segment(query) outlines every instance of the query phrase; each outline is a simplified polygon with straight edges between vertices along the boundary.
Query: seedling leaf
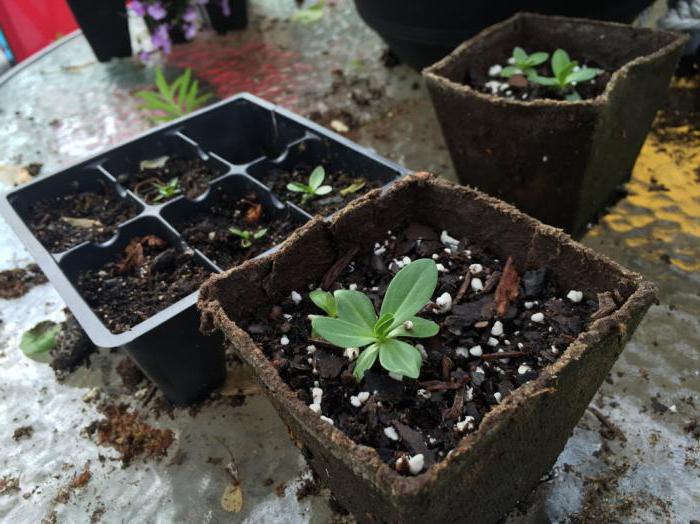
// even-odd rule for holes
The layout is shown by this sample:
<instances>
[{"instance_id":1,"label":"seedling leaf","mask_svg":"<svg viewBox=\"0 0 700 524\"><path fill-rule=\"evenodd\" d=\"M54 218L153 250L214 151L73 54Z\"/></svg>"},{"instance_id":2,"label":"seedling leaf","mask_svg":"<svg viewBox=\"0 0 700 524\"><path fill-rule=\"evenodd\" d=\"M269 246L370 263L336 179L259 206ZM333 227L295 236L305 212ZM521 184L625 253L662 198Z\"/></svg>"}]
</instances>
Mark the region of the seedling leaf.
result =
<instances>
[{"instance_id":1,"label":"seedling leaf","mask_svg":"<svg viewBox=\"0 0 700 524\"><path fill-rule=\"evenodd\" d=\"M312 172L309 178L309 186L312 190L316 190L320 187L323 182L325 178L325 169L321 166L317 166Z\"/></svg>"},{"instance_id":2,"label":"seedling leaf","mask_svg":"<svg viewBox=\"0 0 700 524\"><path fill-rule=\"evenodd\" d=\"M340 319L362 327L371 332L377 320L377 316L371 301L365 294L358 291L348 290L338 290L334 292L334 297L337 304L337 315Z\"/></svg>"},{"instance_id":3,"label":"seedling leaf","mask_svg":"<svg viewBox=\"0 0 700 524\"><path fill-rule=\"evenodd\" d=\"M388 339L378 343L379 347L379 357L381 365L389 371L400 375L415 379L419 377L422 360L420 352L413 346L407 343L397 339Z\"/></svg>"},{"instance_id":4,"label":"seedling leaf","mask_svg":"<svg viewBox=\"0 0 700 524\"><path fill-rule=\"evenodd\" d=\"M312 326L315 332L329 342L342 348L361 347L368 345L376 341L372 335L371 331L364 326L355 324L336 318L318 316L312 319Z\"/></svg>"},{"instance_id":5,"label":"seedling leaf","mask_svg":"<svg viewBox=\"0 0 700 524\"><path fill-rule=\"evenodd\" d=\"M315 305L327 313L331 317L338 317L338 309L336 299L332 293L324 291L321 289L316 289L309 294L310 298Z\"/></svg>"},{"instance_id":6,"label":"seedling leaf","mask_svg":"<svg viewBox=\"0 0 700 524\"><path fill-rule=\"evenodd\" d=\"M393 327L402 323L420 311L430 300L437 284L438 272L435 263L430 259L419 259L402 268L394 277L390 283L383 301L380 312L380 316L386 313L392 313L395 317Z\"/></svg>"},{"instance_id":7,"label":"seedling leaf","mask_svg":"<svg viewBox=\"0 0 700 524\"><path fill-rule=\"evenodd\" d=\"M358 381L361 381L366 371L372 367L376 361L379 352L379 348L378 344L372 344L363 350L359 355L355 363L353 374Z\"/></svg>"}]
</instances>

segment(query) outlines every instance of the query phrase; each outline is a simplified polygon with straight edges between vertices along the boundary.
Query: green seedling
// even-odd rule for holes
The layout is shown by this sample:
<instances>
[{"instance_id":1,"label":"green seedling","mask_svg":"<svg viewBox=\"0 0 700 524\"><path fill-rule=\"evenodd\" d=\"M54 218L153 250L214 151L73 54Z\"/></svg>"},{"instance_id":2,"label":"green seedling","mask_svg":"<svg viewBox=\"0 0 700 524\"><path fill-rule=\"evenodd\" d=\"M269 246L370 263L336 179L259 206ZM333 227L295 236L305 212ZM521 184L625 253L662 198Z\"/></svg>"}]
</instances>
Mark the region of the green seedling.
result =
<instances>
[{"instance_id":1,"label":"green seedling","mask_svg":"<svg viewBox=\"0 0 700 524\"><path fill-rule=\"evenodd\" d=\"M297 182L291 182L286 186L289 191L301 193L302 195L301 201L304 203L313 198L325 195L332 191L332 187L329 185L322 185L325 178L325 171L323 166L317 166L312 172L309 178L308 184Z\"/></svg>"},{"instance_id":2,"label":"green seedling","mask_svg":"<svg viewBox=\"0 0 700 524\"><path fill-rule=\"evenodd\" d=\"M500 75L503 77L509 78L514 75L521 74L527 76L535 73L535 68L548 60L549 54L545 52L536 52L530 55L529 55L520 47L515 47L509 62L513 65L506 66L501 70Z\"/></svg>"},{"instance_id":3,"label":"green seedling","mask_svg":"<svg viewBox=\"0 0 700 524\"><path fill-rule=\"evenodd\" d=\"M245 230L241 230L231 226L228 230L230 233L240 238L240 246L247 249L252 246L254 242L258 240L263 238L267 233L267 228L261 228L256 231Z\"/></svg>"},{"instance_id":4,"label":"green seedling","mask_svg":"<svg viewBox=\"0 0 700 524\"><path fill-rule=\"evenodd\" d=\"M573 101L581 100L581 98L574 88L578 83L591 80L603 72L601 69L578 66L578 62L570 59L569 55L563 49L558 49L552 54L551 67L555 77L543 77L535 73L528 77L530 81L537 83L541 85L554 87L562 92L571 90L565 97L566 100Z\"/></svg>"},{"instance_id":5,"label":"green seedling","mask_svg":"<svg viewBox=\"0 0 700 524\"><path fill-rule=\"evenodd\" d=\"M159 182L153 182L152 187L156 190L157 194L153 199L153 202L158 202L170 199L182 192L178 178L172 178L170 181L164 184Z\"/></svg>"},{"instance_id":6,"label":"green seedling","mask_svg":"<svg viewBox=\"0 0 700 524\"><path fill-rule=\"evenodd\" d=\"M430 300L437 286L438 272L435 262L430 259L419 259L407 265L396 274L390 283L384 298L378 316L369 297L362 292L349 290L337 290L332 294L319 290L312 293L311 300L330 316L313 316L311 320L313 332L333 345L343 348L364 348L355 362L354 376L358 381L362 380L365 372L372 367L378 358L382 367L392 373L411 378L418 378L422 362L421 353L412 345L400 339L407 338L428 338L437 334L440 328L435 322L416 316Z\"/></svg>"},{"instance_id":7,"label":"green seedling","mask_svg":"<svg viewBox=\"0 0 700 524\"><path fill-rule=\"evenodd\" d=\"M149 117L152 121L157 123L169 121L185 115L201 107L213 95L209 94L198 95L199 85L197 80L192 80L191 68L186 69L184 73L174 80L172 84L168 84L161 69L157 68L155 72L155 82L157 91L145 90L137 92L136 96L142 99L144 103L139 108L150 112Z\"/></svg>"}]
</instances>

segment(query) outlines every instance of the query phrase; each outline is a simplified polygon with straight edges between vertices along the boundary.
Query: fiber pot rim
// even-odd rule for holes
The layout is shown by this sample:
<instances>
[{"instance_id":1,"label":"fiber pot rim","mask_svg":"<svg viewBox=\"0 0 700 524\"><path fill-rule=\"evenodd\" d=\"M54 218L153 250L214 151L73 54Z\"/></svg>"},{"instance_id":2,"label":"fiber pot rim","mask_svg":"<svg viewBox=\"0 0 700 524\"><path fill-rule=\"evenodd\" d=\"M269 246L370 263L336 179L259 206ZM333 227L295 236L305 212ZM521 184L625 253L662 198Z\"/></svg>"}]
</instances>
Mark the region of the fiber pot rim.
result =
<instances>
[{"instance_id":1,"label":"fiber pot rim","mask_svg":"<svg viewBox=\"0 0 700 524\"><path fill-rule=\"evenodd\" d=\"M425 78L452 90L479 98L487 102L507 106L535 107L556 106L566 107L581 106L600 107L606 104L610 95L622 77L626 76L630 70L638 66L655 60L679 47L683 47L689 39L687 35L670 31L632 26L626 24L589 19L544 15L527 12L520 12L505 20L489 27L459 45L456 49L439 61L423 69L422 74ZM537 98L533 100L509 99L475 90L471 86L453 81L441 74L445 67L453 63L462 55L473 47L476 42L499 32L522 19L540 20L547 23L572 22L612 30L634 30L643 33L665 35L671 38L670 42L653 52L638 57L627 62L612 72L611 77L602 93L594 98L575 101Z\"/></svg>"},{"instance_id":2,"label":"fiber pot rim","mask_svg":"<svg viewBox=\"0 0 700 524\"><path fill-rule=\"evenodd\" d=\"M468 186L457 186L428 173L423 172L407 176L387 188L374 190L354 201L330 221L316 218L299 229L278 251L260 259L248 261L223 273L214 275L202 286L198 305L202 312L202 330L211 332L215 326L235 336L242 358L255 369L258 380L264 384L269 394L279 398L288 410L290 416L323 441L328 452L340 458L351 458L349 465L355 474L369 480L379 490L388 490L394 496L415 496L440 480L441 474L459 458L469 454L479 441L514 417L531 399L556 387L557 375L570 363L582 357L587 350L609 337L617 336L624 342L628 335L625 326L637 310L646 308L655 298L656 286L637 273L628 270L606 257L576 242L561 230L543 224L519 211L514 207ZM323 421L304 404L283 380L261 349L225 312L214 296L216 283L232 274L244 274L255 265L262 266L258 277L269 275L278 259L284 256L296 240L314 232L324 230L332 235L333 226L340 216L354 208L375 200L382 201L386 196L412 185L434 185L463 193L473 200L480 201L515 220L530 226L534 238L548 237L558 244L572 246L586 258L604 264L636 287L619 308L611 314L595 321L571 343L556 362L544 368L537 379L517 389L500 404L487 413L476 432L465 436L445 459L416 476L408 477L399 474L383 462L374 448L358 444L337 428Z\"/></svg>"}]
</instances>

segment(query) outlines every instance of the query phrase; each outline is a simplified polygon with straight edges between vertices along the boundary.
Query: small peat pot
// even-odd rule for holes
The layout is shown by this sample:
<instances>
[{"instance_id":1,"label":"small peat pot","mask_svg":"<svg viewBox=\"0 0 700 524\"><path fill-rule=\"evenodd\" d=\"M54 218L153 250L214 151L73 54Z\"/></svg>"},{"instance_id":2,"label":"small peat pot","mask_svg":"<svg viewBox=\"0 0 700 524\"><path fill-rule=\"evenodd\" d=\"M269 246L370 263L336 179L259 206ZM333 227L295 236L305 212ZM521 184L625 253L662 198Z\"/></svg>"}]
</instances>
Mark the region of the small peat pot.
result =
<instances>
[{"instance_id":1,"label":"small peat pot","mask_svg":"<svg viewBox=\"0 0 700 524\"><path fill-rule=\"evenodd\" d=\"M687 36L606 22L527 14L519 14L508 20L493 26L464 43L451 54L423 72L459 180L516 205L521 210L543 221L578 236L595 217L620 194L621 185L628 180L636 158L657 110L661 105ZM548 55L564 76L553 75L549 60L539 69L518 70L522 73L504 79L512 70L516 46L531 54ZM551 83L589 66L597 77L578 80L572 76L567 89L559 89ZM564 72L559 49L566 51L571 59L579 62Z\"/></svg>"},{"instance_id":2,"label":"small peat pot","mask_svg":"<svg viewBox=\"0 0 700 524\"><path fill-rule=\"evenodd\" d=\"M366 194L327 220L315 219L304 226L277 251L211 277L201 288L199 302L205 332L221 330L257 376L316 475L360 522L495 522L530 491L554 463L583 412L655 297L655 286L631 272L491 196L420 173Z\"/></svg>"},{"instance_id":3,"label":"small peat pot","mask_svg":"<svg viewBox=\"0 0 700 524\"><path fill-rule=\"evenodd\" d=\"M199 332L200 316L195 305L200 284L210 274L222 271L274 249L312 216L290 203L287 190L278 195L252 174L261 172L260 166L278 167L303 147L307 152L303 160L313 166L327 164L329 168L362 171L386 184L405 173L402 168L316 124L248 94L241 94L192 114L54 174L38 179L0 198L0 211L18 234L94 344L104 348L122 347L174 405L185 405L202 399L223 382L226 371L222 336L204 336ZM342 151L342 162L336 163L327 151ZM341 206L320 210L327 214ZM359 190L341 203L361 194Z\"/></svg>"}]
</instances>

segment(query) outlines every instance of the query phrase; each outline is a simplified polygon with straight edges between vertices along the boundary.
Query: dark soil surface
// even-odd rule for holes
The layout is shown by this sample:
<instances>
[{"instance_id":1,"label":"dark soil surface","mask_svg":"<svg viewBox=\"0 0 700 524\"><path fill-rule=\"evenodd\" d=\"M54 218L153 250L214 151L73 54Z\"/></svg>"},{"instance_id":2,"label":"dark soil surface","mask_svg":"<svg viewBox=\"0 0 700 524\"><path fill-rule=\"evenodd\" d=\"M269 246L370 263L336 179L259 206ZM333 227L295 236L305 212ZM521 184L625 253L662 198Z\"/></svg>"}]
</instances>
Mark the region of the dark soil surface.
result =
<instances>
[{"instance_id":1,"label":"dark soil surface","mask_svg":"<svg viewBox=\"0 0 700 524\"><path fill-rule=\"evenodd\" d=\"M182 222L176 225L189 245L200 250L213 262L222 269L228 269L258 255L273 246L282 243L298 225L292 221L288 213L275 216L260 203L254 193L241 198L228 194L220 187L215 189L219 194L215 196L216 202L208 208L188 217ZM241 238L228 231L231 227L244 231L255 232L261 229L267 229L266 233L262 238L252 241L252 245L248 247L242 246Z\"/></svg>"},{"instance_id":2,"label":"dark soil surface","mask_svg":"<svg viewBox=\"0 0 700 524\"><path fill-rule=\"evenodd\" d=\"M47 279L43 273L36 264L30 264L24 268L19 268L7 270L0 272L0 298L5 299L12 299L21 297L31 289L37 285L46 283Z\"/></svg>"},{"instance_id":3,"label":"dark soil surface","mask_svg":"<svg viewBox=\"0 0 700 524\"><path fill-rule=\"evenodd\" d=\"M79 276L77 287L85 300L113 333L120 333L128 330L191 293L197 290L208 274L208 270L196 264L193 251L181 251L169 246L166 241L153 235L133 239L115 261L108 263L98 270L86 271Z\"/></svg>"},{"instance_id":4,"label":"dark soil surface","mask_svg":"<svg viewBox=\"0 0 700 524\"><path fill-rule=\"evenodd\" d=\"M286 187L288 183L295 182L308 183L308 178L315 166L297 165L293 171L273 170L268 172L263 180L281 200L288 200L310 214L329 215L343 207L353 200L369 191L383 186L384 182L367 180L362 177L355 176L342 172L327 172L323 184L332 186L333 191L329 194L314 198L302 204L302 194L290 191ZM359 181L364 181L365 185L358 191L344 195L339 192Z\"/></svg>"},{"instance_id":5,"label":"dark soil surface","mask_svg":"<svg viewBox=\"0 0 700 524\"><path fill-rule=\"evenodd\" d=\"M291 298L269 310L258 311L256 318L243 323L244 327L261 346L278 370L280 375L306 404L313 404L312 388L321 388L322 395L320 415L330 418L336 426L358 443L376 448L382 459L402 473L408 473L404 456L423 454L426 468L443 459L465 434L476 430L483 416L518 387L536 378L544 367L555 361L586 326L594 312L599 315L597 298L587 297L577 304L566 298L570 290L561 288L546 267L530 270L519 276L512 264L496 259L481 247L461 238L458 248L445 249L438 231L414 223L397 229L371 251L357 256L340 272L329 271L324 280L327 289L348 288L353 284L373 300L377 312L389 282L398 269L396 260L431 257L448 271L440 271L438 284L433 300L448 292L453 302L450 311L440 312L436 303L427 304L420 316L439 322L441 330L434 338L420 340L424 361L419 379L394 380L376 363L359 385L351 375L353 367L343 350L311 338L308 314L323 314L310 301L306 292L298 306ZM365 401L357 405L361 391L370 394ZM476 277L483 286L482 291L475 291ZM498 317L502 323L501 335L496 324Z\"/></svg>"},{"instance_id":6,"label":"dark soil surface","mask_svg":"<svg viewBox=\"0 0 700 524\"><path fill-rule=\"evenodd\" d=\"M119 176L118 181L140 197L149 204L161 204L179 196L183 194L188 198L193 199L202 194L208 189L208 182L224 173L215 170L204 161L198 158L190 159L175 156L169 158L162 167L141 169L135 174L128 174ZM169 182L174 178L178 178L181 192L170 197L157 200L158 192L153 183L164 184Z\"/></svg>"},{"instance_id":7,"label":"dark soil surface","mask_svg":"<svg viewBox=\"0 0 700 524\"><path fill-rule=\"evenodd\" d=\"M104 185L99 192L81 192L40 200L32 206L27 223L29 228L39 241L50 251L55 253L64 251L83 242L104 242L115 234L117 225L137 215L139 210L137 205L120 197L116 192Z\"/></svg>"},{"instance_id":8,"label":"dark soil surface","mask_svg":"<svg viewBox=\"0 0 700 524\"><path fill-rule=\"evenodd\" d=\"M489 76L488 71L476 71L468 70L464 83L481 92L509 99L526 101L540 99L564 100L571 90L562 91L554 87L541 85L528 81L524 75L518 75L508 78L497 76ZM575 86L575 90L583 100L595 98L603 93L613 73L607 71L600 65L593 62L579 60L580 65L601 69L605 71L593 79ZM552 77L553 73L549 61L536 68L540 76ZM503 87L499 88L494 84L486 84L494 81L500 83Z\"/></svg>"},{"instance_id":9,"label":"dark soil surface","mask_svg":"<svg viewBox=\"0 0 700 524\"><path fill-rule=\"evenodd\" d=\"M52 360L50 364L57 378L61 380L78 368L84 365L89 366L89 356L96 351L96 346L94 346L87 335L80 326L75 318L70 312L66 310L66 320L63 324L61 331L57 336L55 346L51 349L50 353Z\"/></svg>"}]
</instances>

